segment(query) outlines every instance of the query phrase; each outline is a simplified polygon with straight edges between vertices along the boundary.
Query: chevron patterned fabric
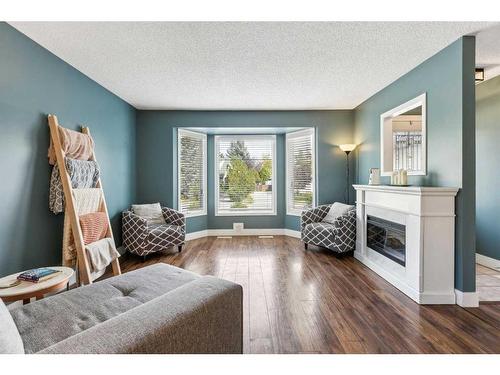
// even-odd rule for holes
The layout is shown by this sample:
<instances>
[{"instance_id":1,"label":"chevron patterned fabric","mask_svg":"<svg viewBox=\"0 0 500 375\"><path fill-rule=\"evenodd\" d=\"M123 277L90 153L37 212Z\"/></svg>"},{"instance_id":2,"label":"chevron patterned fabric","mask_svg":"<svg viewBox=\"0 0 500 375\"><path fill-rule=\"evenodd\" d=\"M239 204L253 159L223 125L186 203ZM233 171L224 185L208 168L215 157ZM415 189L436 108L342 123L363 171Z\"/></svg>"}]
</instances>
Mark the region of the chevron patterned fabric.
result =
<instances>
[{"instance_id":1,"label":"chevron patterned fabric","mask_svg":"<svg viewBox=\"0 0 500 375\"><path fill-rule=\"evenodd\" d=\"M350 210L336 219L333 224L327 223L322 221L330 209L331 205L322 205L310 210L304 211L301 216L301 238L304 243L323 247L338 253L342 253L354 250L356 238L356 209Z\"/></svg>"},{"instance_id":2,"label":"chevron patterned fabric","mask_svg":"<svg viewBox=\"0 0 500 375\"><path fill-rule=\"evenodd\" d=\"M167 224L148 224L146 220L130 211L124 211L122 214L122 224L123 246L130 252L140 256L144 256L156 252L162 251L172 246L176 246L183 245L185 241L185 216L180 212L170 208L162 207L162 214Z\"/></svg>"}]
</instances>

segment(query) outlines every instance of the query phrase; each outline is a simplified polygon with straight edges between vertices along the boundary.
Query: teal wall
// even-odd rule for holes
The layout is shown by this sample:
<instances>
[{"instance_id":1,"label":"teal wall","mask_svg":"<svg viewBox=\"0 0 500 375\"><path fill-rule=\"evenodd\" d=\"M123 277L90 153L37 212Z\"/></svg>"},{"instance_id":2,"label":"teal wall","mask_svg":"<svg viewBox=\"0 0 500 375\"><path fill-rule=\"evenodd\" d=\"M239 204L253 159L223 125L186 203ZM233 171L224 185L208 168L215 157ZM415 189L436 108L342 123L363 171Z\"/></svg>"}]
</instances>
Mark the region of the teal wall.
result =
<instances>
[{"instance_id":1,"label":"teal wall","mask_svg":"<svg viewBox=\"0 0 500 375\"><path fill-rule=\"evenodd\" d=\"M48 208L48 193L50 169L47 160L47 150L49 142L49 133L46 116L50 113L58 115L60 123L69 128L76 129L82 124L89 126L96 143L96 152L102 171L102 179L108 206L118 245L120 241L120 211L134 201L135 191L135 109L84 75L5 23L0 23L0 156L0 170L2 177L0 188L0 276L31 267L60 264L61 254L63 215L53 215Z\"/></svg>"},{"instance_id":2,"label":"teal wall","mask_svg":"<svg viewBox=\"0 0 500 375\"><path fill-rule=\"evenodd\" d=\"M360 145L356 151L357 160L356 167L358 183L364 184L368 182L368 168L380 166L380 115L385 112L425 92L427 93L427 134L428 176L409 176L409 183L426 186L448 186L460 188L456 201L455 287L461 291L470 292L475 290L475 231L474 227L475 207L475 117L474 113L475 103L474 71L475 65L475 37L463 37L438 53L370 98L355 109L355 123L354 138L356 143ZM382 182L389 183L388 179L384 177Z\"/></svg>"},{"instance_id":3,"label":"teal wall","mask_svg":"<svg viewBox=\"0 0 500 375\"><path fill-rule=\"evenodd\" d=\"M427 91L428 147L428 177L410 177L410 183L433 186L456 186L460 188L456 205L456 287L463 291L473 291L475 287L474 251L475 243L475 138L474 37L464 37L429 59L363 103L353 111L138 111L5 23L0 23L0 122L2 131L0 169L5 182L0 185L0 276L25 268L60 263L63 215L53 216L48 209L48 186L50 170L46 157L49 135L46 118L47 113L57 114L62 125L74 129L83 124L90 126L95 139L109 210L118 245L120 241L120 211L134 202L159 202L169 206L176 206L176 129L180 127L315 127L317 132L317 154L318 204L343 200L345 177L345 156L336 145L354 141L360 145L354 153L356 160L354 181L367 184L369 167L380 166L379 149L379 114ZM188 219L188 233L208 228L215 229L231 228L233 221L244 222L248 228L281 228L298 229L299 217L285 215L284 152L284 137L278 135L278 215L274 217L225 218L213 216L213 184L209 184L208 216ZM485 161L481 155L488 155L490 168L494 155L494 120L482 120L496 115L489 95L478 94L478 144L486 151L479 153L478 172ZM495 222L494 209L484 213L485 222L478 220L478 245L485 254L492 256L498 230L487 223ZM213 155L213 140L209 138L209 155ZM213 163L209 162L208 171L213 178ZM486 207L479 201L478 212ZM487 82L477 89L487 88ZM481 197L481 191L483 185L477 185Z\"/></svg>"},{"instance_id":4,"label":"teal wall","mask_svg":"<svg viewBox=\"0 0 500 375\"><path fill-rule=\"evenodd\" d=\"M176 201L175 178L175 151L176 128L181 127L293 127L314 126L317 132L318 176L318 204L343 200L345 183L345 154L335 145L352 142L353 132L353 111L138 111L137 120L137 197L139 202L150 202L159 201L163 204L174 206ZM278 216L233 217L214 217L213 183L208 183L208 216L192 218L188 219L187 227L188 233L204 229L231 229L233 222L244 222L246 228L287 228L297 230L299 225L299 217L285 215L284 158L284 137L279 135L277 142L278 166L278 198ZM213 155L213 142L209 136L208 155ZM208 162L208 175L213 178L213 162Z\"/></svg>"},{"instance_id":5,"label":"teal wall","mask_svg":"<svg viewBox=\"0 0 500 375\"><path fill-rule=\"evenodd\" d=\"M476 85L476 192L477 196L476 205L476 216L477 252L483 255L500 260L500 222L498 218L500 210L500 195L497 188L500 183L500 155L498 146L500 141L500 76Z\"/></svg>"}]
</instances>

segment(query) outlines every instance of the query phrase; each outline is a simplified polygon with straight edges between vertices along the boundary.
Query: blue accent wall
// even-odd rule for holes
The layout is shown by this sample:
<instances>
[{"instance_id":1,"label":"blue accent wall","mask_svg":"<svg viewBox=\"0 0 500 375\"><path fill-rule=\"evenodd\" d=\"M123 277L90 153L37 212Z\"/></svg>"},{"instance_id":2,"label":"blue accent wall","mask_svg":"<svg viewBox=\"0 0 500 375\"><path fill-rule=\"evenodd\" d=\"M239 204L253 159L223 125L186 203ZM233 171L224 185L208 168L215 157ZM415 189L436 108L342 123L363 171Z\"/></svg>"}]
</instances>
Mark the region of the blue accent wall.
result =
<instances>
[{"instance_id":1,"label":"blue accent wall","mask_svg":"<svg viewBox=\"0 0 500 375\"><path fill-rule=\"evenodd\" d=\"M352 142L353 132L353 111L138 111L137 120L137 196L139 202L153 202L157 201L170 206L176 206L176 192L175 153L171 152L174 147L176 136L175 129L181 127L253 127L251 128L315 127L317 135L318 204L344 200L345 176L345 155L336 145ZM228 217L214 217L213 164L213 140L209 136L208 153L210 157L208 164L208 216L188 218L187 232L193 232L205 229L232 229L232 222L243 222L247 228L285 228L299 230L299 217L285 215L285 188L284 135L279 135L277 139L277 152L279 156L277 161L278 203L278 216Z\"/></svg>"},{"instance_id":2,"label":"blue accent wall","mask_svg":"<svg viewBox=\"0 0 500 375\"><path fill-rule=\"evenodd\" d=\"M456 201L455 274L456 289L466 292L473 292L475 288L475 230L474 226L475 208L475 93L474 80L475 58L475 37L463 37L424 62L370 98L355 109L355 143L360 144L356 150L357 162L357 183L367 184L370 167L380 167L380 115L385 112L425 92L427 93L427 154L428 176L409 176L409 183L426 186L447 186L460 188ZM388 178L384 177L382 182L389 183Z\"/></svg>"},{"instance_id":3,"label":"blue accent wall","mask_svg":"<svg viewBox=\"0 0 500 375\"><path fill-rule=\"evenodd\" d=\"M354 141L360 145L353 155L351 169L356 169L350 182L368 183L368 168L380 166L379 114L427 91L428 147L428 177L410 177L410 183L431 186L455 186L460 188L456 203L456 288L465 292L475 290L475 141L475 101L474 68L475 41L473 37L464 37L438 53L351 111L137 111L125 102L5 23L0 23L0 121L2 133L0 140L0 171L3 178L0 189L0 276L27 268L60 263L63 216L51 214L48 209L48 192L50 168L47 162L49 135L46 116L50 113L56 114L63 126L78 130L80 125L89 125L96 142L96 153L102 169L102 179L117 244L121 243L120 212L132 203L160 202L170 207L176 207L176 129L182 127L315 127L317 140L317 204L343 200L345 184L345 154L336 146ZM284 138L281 134L278 138L278 215L274 217L214 217L213 184L209 184L208 215L188 219L188 232L210 229L230 229L233 222L244 222L247 228L281 228L298 229L299 217L285 215ZM478 179L486 180L482 167L494 168L497 108L489 94L478 94ZM483 254L498 258L495 221L497 209L490 209L481 198L489 194L490 185L477 184L480 197L478 205L478 247ZM208 154L213 156L213 140L208 143ZM213 163L209 161L208 172L213 179ZM488 82L477 88L487 90ZM351 203L355 197L351 189Z\"/></svg>"},{"instance_id":4,"label":"blue accent wall","mask_svg":"<svg viewBox=\"0 0 500 375\"><path fill-rule=\"evenodd\" d=\"M500 261L500 222L498 218L500 210L500 195L497 190L500 183L500 155L498 146L500 141L500 76L476 85L476 187L477 199L476 214L477 252Z\"/></svg>"},{"instance_id":5,"label":"blue accent wall","mask_svg":"<svg viewBox=\"0 0 500 375\"><path fill-rule=\"evenodd\" d=\"M1 152L0 169L2 180L0 187L0 276L33 267L60 264L63 222L63 215L53 215L48 208L48 195L50 167L47 161L47 150L49 143L49 132L46 114L56 114L62 126L77 130L81 124L89 126L96 143L96 154L102 170L102 181L117 243L121 244L120 212L135 200L135 109L78 71L7 24L0 22L0 148Z\"/></svg>"}]
</instances>

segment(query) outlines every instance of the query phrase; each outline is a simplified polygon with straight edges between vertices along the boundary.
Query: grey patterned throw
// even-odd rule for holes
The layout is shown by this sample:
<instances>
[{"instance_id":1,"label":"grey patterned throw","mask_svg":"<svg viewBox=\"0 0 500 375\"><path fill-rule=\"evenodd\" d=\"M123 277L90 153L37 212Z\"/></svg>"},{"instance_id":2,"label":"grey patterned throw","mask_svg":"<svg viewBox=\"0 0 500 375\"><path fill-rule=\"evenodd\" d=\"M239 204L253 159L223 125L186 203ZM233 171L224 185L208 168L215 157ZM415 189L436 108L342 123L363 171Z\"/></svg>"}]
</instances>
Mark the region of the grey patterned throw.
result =
<instances>
[{"instance_id":1,"label":"grey patterned throw","mask_svg":"<svg viewBox=\"0 0 500 375\"><path fill-rule=\"evenodd\" d=\"M67 158L65 160L66 168L72 184L72 188L76 189L87 188L95 188L99 179L100 171L98 163L94 161L86 161ZM57 164L53 167L50 181L49 200L49 207L52 212L56 214L63 212L65 204L63 188L59 170Z\"/></svg>"}]
</instances>

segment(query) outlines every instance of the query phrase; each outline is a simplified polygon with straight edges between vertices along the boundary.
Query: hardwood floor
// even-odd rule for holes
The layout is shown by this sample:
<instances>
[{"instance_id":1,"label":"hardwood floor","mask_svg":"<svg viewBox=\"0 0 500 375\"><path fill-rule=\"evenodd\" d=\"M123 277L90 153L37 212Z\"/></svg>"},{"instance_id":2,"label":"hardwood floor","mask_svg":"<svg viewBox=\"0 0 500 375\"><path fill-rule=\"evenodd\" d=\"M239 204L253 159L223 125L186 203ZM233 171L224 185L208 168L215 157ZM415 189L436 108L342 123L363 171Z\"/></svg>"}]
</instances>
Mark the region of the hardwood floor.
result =
<instances>
[{"instance_id":1,"label":"hardwood floor","mask_svg":"<svg viewBox=\"0 0 500 375\"><path fill-rule=\"evenodd\" d=\"M239 283L244 287L244 353L500 353L500 304L485 304L478 308L464 309L454 305L442 305L426 306L418 305L402 293L352 257L338 259L330 252L311 246L308 251L304 251L303 244L297 239L285 236L276 236L272 239L260 239L256 237L234 237L230 239L205 238L188 242L181 253L154 254L144 263L137 257L125 256L121 263L123 273L158 262L171 264L197 273L212 275Z\"/></svg>"}]
</instances>

